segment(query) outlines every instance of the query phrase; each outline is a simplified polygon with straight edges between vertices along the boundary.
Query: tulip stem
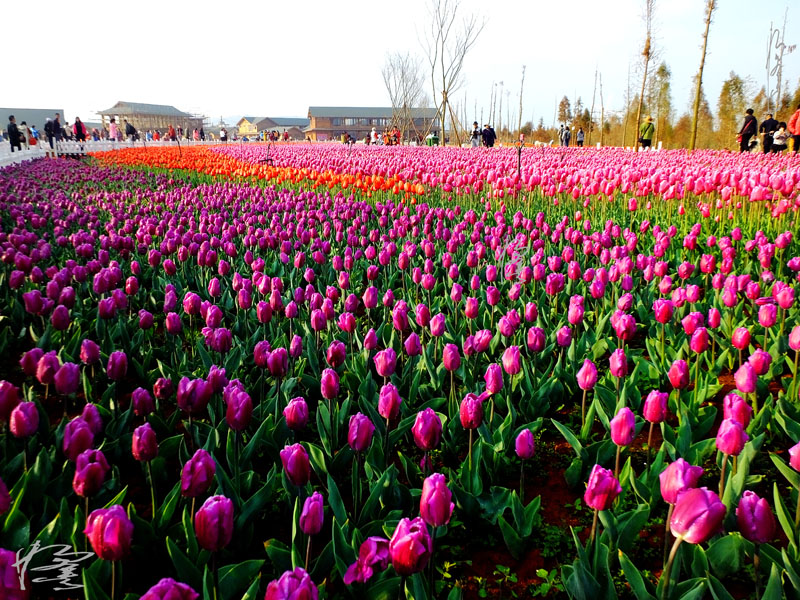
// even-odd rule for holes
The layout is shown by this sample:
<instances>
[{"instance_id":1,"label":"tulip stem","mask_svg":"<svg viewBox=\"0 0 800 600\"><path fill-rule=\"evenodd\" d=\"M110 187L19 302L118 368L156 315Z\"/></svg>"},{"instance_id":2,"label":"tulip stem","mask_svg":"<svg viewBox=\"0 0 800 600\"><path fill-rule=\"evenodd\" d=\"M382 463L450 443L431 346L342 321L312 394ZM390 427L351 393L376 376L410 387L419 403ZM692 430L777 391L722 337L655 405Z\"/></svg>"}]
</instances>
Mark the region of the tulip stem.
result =
<instances>
[{"instance_id":1,"label":"tulip stem","mask_svg":"<svg viewBox=\"0 0 800 600\"><path fill-rule=\"evenodd\" d=\"M593 542L595 538L596 528L597 528L598 516L599 512L598 509L595 509L594 512L593 520L590 535L590 542Z\"/></svg>"},{"instance_id":2,"label":"tulip stem","mask_svg":"<svg viewBox=\"0 0 800 600\"><path fill-rule=\"evenodd\" d=\"M660 360L661 358L661 365L663 369L664 363L665 341L665 323L662 323L661 332L661 355Z\"/></svg>"},{"instance_id":3,"label":"tulip stem","mask_svg":"<svg viewBox=\"0 0 800 600\"><path fill-rule=\"evenodd\" d=\"M429 562L429 598L435 598L434 589L434 580L436 571L435 566L434 560L435 542L437 527L433 525L432 529L431 542L431 550Z\"/></svg>"},{"instance_id":4,"label":"tulip stem","mask_svg":"<svg viewBox=\"0 0 800 600\"><path fill-rule=\"evenodd\" d=\"M666 563L669 544L671 537L671 528L670 523L671 519L674 509L674 505L670 503L665 524L665 526L663 556L662 562Z\"/></svg>"},{"instance_id":5,"label":"tulip stem","mask_svg":"<svg viewBox=\"0 0 800 600\"><path fill-rule=\"evenodd\" d=\"M311 547L312 543L312 537L310 534L308 537L306 552L305 561L305 570L308 571L308 567L310 558Z\"/></svg>"},{"instance_id":6,"label":"tulip stem","mask_svg":"<svg viewBox=\"0 0 800 600\"><path fill-rule=\"evenodd\" d=\"M615 468L615 472L614 476L616 480L619 478L619 468L620 462L621 446L618 445L616 451Z\"/></svg>"},{"instance_id":7,"label":"tulip stem","mask_svg":"<svg viewBox=\"0 0 800 600\"><path fill-rule=\"evenodd\" d=\"M115 570L116 561L112 561L111 566L111 600L115 600L115 588L116 568Z\"/></svg>"},{"instance_id":8,"label":"tulip stem","mask_svg":"<svg viewBox=\"0 0 800 600\"><path fill-rule=\"evenodd\" d=\"M697 408L697 402L699 387L699 371L700 355L698 354L696 355L695 370L694 395L693 400L693 408Z\"/></svg>"},{"instance_id":9,"label":"tulip stem","mask_svg":"<svg viewBox=\"0 0 800 600\"><path fill-rule=\"evenodd\" d=\"M473 434L473 430L471 427L469 430L469 440L468 461L468 465L470 472L472 469L472 456ZM471 477L470 480L471 482Z\"/></svg>"},{"instance_id":10,"label":"tulip stem","mask_svg":"<svg viewBox=\"0 0 800 600\"><path fill-rule=\"evenodd\" d=\"M212 553L212 567L214 583L214 600L217 600L218 596L219 584L219 580L218 571L216 563L217 559L217 553L216 551Z\"/></svg>"},{"instance_id":11,"label":"tulip stem","mask_svg":"<svg viewBox=\"0 0 800 600\"><path fill-rule=\"evenodd\" d=\"M647 442L646 462L649 467L650 454L654 424L652 421L650 424Z\"/></svg>"},{"instance_id":12,"label":"tulip stem","mask_svg":"<svg viewBox=\"0 0 800 600\"><path fill-rule=\"evenodd\" d=\"M89 511L89 499L87 495L84 499L85 521L85 525L89 526L88 525ZM87 551L87 536L84 536L84 551ZM112 597L113 599L113 594Z\"/></svg>"},{"instance_id":13,"label":"tulip stem","mask_svg":"<svg viewBox=\"0 0 800 600\"><path fill-rule=\"evenodd\" d=\"M799 524L800 526L800 491L798 491L798 498L796 510L795 523L795 528L796 530Z\"/></svg>"},{"instance_id":14,"label":"tulip stem","mask_svg":"<svg viewBox=\"0 0 800 600\"><path fill-rule=\"evenodd\" d=\"M759 544L755 544L753 559L755 580L756 598L757 599L761 598L760 585L760 569L759 548Z\"/></svg>"},{"instance_id":15,"label":"tulip stem","mask_svg":"<svg viewBox=\"0 0 800 600\"><path fill-rule=\"evenodd\" d=\"M724 490L725 484L725 471L728 458L728 454L723 453L723 458L721 468L719 488L719 497L722 498Z\"/></svg>"},{"instance_id":16,"label":"tulip stem","mask_svg":"<svg viewBox=\"0 0 800 600\"><path fill-rule=\"evenodd\" d=\"M390 463L389 453L390 451L390 421L388 417L386 419L386 424L385 447L385 455L386 467L388 470Z\"/></svg>"},{"instance_id":17,"label":"tulip stem","mask_svg":"<svg viewBox=\"0 0 800 600\"><path fill-rule=\"evenodd\" d=\"M400 583L398 593L398 600L404 600L406 599L405 590L406 576L401 576L400 581Z\"/></svg>"},{"instance_id":18,"label":"tulip stem","mask_svg":"<svg viewBox=\"0 0 800 600\"><path fill-rule=\"evenodd\" d=\"M525 461L521 459L520 478L520 499L523 503L524 505L524 467Z\"/></svg>"},{"instance_id":19,"label":"tulip stem","mask_svg":"<svg viewBox=\"0 0 800 600\"><path fill-rule=\"evenodd\" d=\"M800 381L797 374L798 362L798 357L800 354L800 350L795 351L794 367L793 374L794 394L790 395L790 401L793 396L798 396L798 384Z\"/></svg>"},{"instance_id":20,"label":"tulip stem","mask_svg":"<svg viewBox=\"0 0 800 600\"><path fill-rule=\"evenodd\" d=\"M683 537L678 537L675 541L669 555L668 561L663 572L662 577L664 580L664 586L663 584L661 599L666 600L668 597L669 586L672 566L679 547L683 541Z\"/></svg>"},{"instance_id":21,"label":"tulip stem","mask_svg":"<svg viewBox=\"0 0 800 600\"><path fill-rule=\"evenodd\" d=\"M583 390L582 401L581 414L582 418L581 423L581 427L582 431L585 424L586 404L586 400L587 390L585 389Z\"/></svg>"},{"instance_id":22,"label":"tulip stem","mask_svg":"<svg viewBox=\"0 0 800 600\"><path fill-rule=\"evenodd\" d=\"M152 476L151 467L151 462L147 461L146 465L151 494L152 512L152 519L155 523L156 511L156 505L154 488L154 484Z\"/></svg>"}]
</instances>

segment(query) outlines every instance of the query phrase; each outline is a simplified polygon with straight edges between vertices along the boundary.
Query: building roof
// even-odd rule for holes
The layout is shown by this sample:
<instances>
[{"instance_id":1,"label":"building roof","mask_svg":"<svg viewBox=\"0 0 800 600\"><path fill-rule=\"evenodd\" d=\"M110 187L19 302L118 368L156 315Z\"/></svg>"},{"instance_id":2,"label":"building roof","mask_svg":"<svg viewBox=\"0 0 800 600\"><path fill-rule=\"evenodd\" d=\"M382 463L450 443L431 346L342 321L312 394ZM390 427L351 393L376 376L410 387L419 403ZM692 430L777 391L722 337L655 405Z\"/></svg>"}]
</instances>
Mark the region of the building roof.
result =
<instances>
[{"instance_id":1,"label":"building roof","mask_svg":"<svg viewBox=\"0 0 800 600\"><path fill-rule=\"evenodd\" d=\"M105 115L129 115L138 114L169 116L191 118L194 116L179 110L173 106L169 105L150 104L119 101L112 107L102 111L98 111L98 114Z\"/></svg>"},{"instance_id":2,"label":"building roof","mask_svg":"<svg viewBox=\"0 0 800 600\"><path fill-rule=\"evenodd\" d=\"M61 116L61 122L63 127L65 120L63 109L56 108L52 109L9 108L0 108L0 130L6 130L9 115L13 115L18 125L25 121L27 125L31 126L36 125L37 128L43 130L47 118L53 118L57 111Z\"/></svg>"},{"instance_id":3,"label":"building roof","mask_svg":"<svg viewBox=\"0 0 800 600\"><path fill-rule=\"evenodd\" d=\"M300 128L307 127L310 123L310 118L292 117L273 117L269 119L271 119L277 126L282 127L296 127Z\"/></svg>"},{"instance_id":4,"label":"building roof","mask_svg":"<svg viewBox=\"0 0 800 600\"><path fill-rule=\"evenodd\" d=\"M245 120L252 124L254 124L264 119L265 117L246 116L242 116L237 123L238 126L241 122Z\"/></svg>"},{"instance_id":5,"label":"building roof","mask_svg":"<svg viewBox=\"0 0 800 600\"><path fill-rule=\"evenodd\" d=\"M331 117L354 118L391 118L393 115L393 107L333 107L309 106L309 117ZM432 119L437 115L437 108L412 108L411 113L414 118L423 118Z\"/></svg>"}]
</instances>

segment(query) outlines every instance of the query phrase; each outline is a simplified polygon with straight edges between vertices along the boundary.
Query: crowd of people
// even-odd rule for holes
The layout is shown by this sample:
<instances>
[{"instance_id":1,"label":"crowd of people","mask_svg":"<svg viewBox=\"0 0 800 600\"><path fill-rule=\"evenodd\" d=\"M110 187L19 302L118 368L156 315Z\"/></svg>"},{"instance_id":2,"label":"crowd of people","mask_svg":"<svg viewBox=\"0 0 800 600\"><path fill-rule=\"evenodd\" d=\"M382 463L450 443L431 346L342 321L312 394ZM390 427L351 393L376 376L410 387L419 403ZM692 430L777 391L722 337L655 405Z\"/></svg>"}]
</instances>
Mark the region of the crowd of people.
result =
<instances>
[{"instance_id":1,"label":"crowd of people","mask_svg":"<svg viewBox=\"0 0 800 600\"><path fill-rule=\"evenodd\" d=\"M789 140L792 140L793 151L796 155L800 149L800 104L787 122L776 120L772 113L767 113L765 118L759 126L753 109L747 108L742 126L737 135L740 152L747 152L758 151L760 142L760 148L763 153L780 153L787 149Z\"/></svg>"}]
</instances>

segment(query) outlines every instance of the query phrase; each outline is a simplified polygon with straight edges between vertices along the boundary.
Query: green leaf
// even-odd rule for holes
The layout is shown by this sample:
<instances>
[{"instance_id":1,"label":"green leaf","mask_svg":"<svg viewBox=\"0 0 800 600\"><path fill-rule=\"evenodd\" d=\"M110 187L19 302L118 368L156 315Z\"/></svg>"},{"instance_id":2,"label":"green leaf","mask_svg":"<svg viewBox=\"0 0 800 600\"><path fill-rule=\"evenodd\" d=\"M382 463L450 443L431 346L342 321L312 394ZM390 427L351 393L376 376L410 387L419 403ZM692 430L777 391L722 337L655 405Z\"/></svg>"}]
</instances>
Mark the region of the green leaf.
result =
<instances>
[{"instance_id":1,"label":"green leaf","mask_svg":"<svg viewBox=\"0 0 800 600\"><path fill-rule=\"evenodd\" d=\"M587 457L586 451L580 442L570 429L556 420L551 418L552 422L576 453L576 454L580 459L585 461Z\"/></svg>"},{"instance_id":2,"label":"green leaf","mask_svg":"<svg viewBox=\"0 0 800 600\"><path fill-rule=\"evenodd\" d=\"M800 474L784 462L780 457L773 453L770 453L770 458L781 473L796 490L800 491Z\"/></svg>"},{"instance_id":3,"label":"green leaf","mask_svg":"<svg viewBox=\"0 0 800 600\"><path fill-rule=\"evenodd\" d=\"M166 543L168 553L176 570L179 580L186 583L196 590L201 589L202 585L203 577L196 564L188 558L186 554L173 542L171 538L167 538Z\"/></svg>"},{"instance_id":4,"label":"green leaf","mask_svg":"<svg viewBox=\"0 0 800 600\"><path fill-rule=\"evenodd\" d=\"M339 522L344 523L347 521L347 513L337 486L334 479L329 474L327 479L328 491L328 501L331 507L331 509L335 517Z\"/></svg>"},{"instance_id":5,"label":"green leaf","mask_svg":"<svg viewBox=\"0 0 800 600\"><path fill-rule=\"evenodd\" d=\"M525 546L524 542L520 537L512 526L507 522L503 516L499 516L498 521L505 544L511 554L515 559L520 560L524 554Z\"/></svg>"},{"instance_id":6,"label":"green leaf","mask_svg":"<svg viewBox=\"0 0 800 600\"><path fill-rule=\"evenodd\" d=\"M737 533L733 533L719 538L710 544L706 553L711 567L714 573L719 577L723 579L728 576L739 571L743 568L744 554L744 539Z\"/></svg>"},{"instance_id":7,"label":"green leaf","mask_svg":"<svg viewBox=\"0 0 800 600\"><path fill-rule=\"evenodd\" d=\"M761 600L781 600L783 597L783 589L781 577L781 571L777 565L773 563L771 569L767 585L761 597Z\"/></svg>"},{"instance_id":8,"label":"green leaf","mask_svg":"<svg viewBox=\"0 0 800 600\"><path fill-rule=\"evenodd\" d=\"M230 598L239 598L250 586L252 581L257 576L265 561L263 560L249 560L233 565L227 565L219 569L219 581L220 589L224 591L224 596Z\"/></svg>"},{"instance_id":9,"label":"green leaf","mask_svg":"<svg viewBox=\"0 0 800 600\"><path fill-rule=\"evenodd\" d=\"M775 508L777 517L790 544L796 548L797 546L794 529L794 521L787 509L779 493L777 483L773 483L773 487Z\"/></svg>"},{"instance_id":10,"label":"green leaf","mask_svg":"<svg viewBox=\"0 0 800 600\"><path fill-rule=\"evenodd\" d=\"M86 600L109 600L109 597L95 579L88 569L85 569L81 571L84 588L84 592Z\"/></svg>"},{"instance_id":11,"label":"green leaf","mask_svg":"<svg viewBox=\"0 0 800 600\"><path fill-rule=\"evenodd\" d=\"M633 564L624 552L619 549L618 553L621 566L625 575L626 579L635 595L638 600L654 600L655 597L648 591L648 587L645 582L638 569Z\"/></svg>"}]
</instances>

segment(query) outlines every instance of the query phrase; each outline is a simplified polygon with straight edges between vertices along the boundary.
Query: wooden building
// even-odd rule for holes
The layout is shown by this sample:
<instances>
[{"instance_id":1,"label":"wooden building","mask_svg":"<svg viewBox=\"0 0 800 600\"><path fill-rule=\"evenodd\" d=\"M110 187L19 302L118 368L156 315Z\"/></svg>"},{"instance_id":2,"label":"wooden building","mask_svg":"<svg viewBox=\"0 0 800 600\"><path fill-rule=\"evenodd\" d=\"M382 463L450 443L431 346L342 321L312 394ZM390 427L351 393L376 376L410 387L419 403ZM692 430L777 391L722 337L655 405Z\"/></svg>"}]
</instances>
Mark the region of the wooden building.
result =
<instances>
[{"instance_id":1,"label":"wooden building","mask_svg":"<svg viewBox=\"0 0 800 600\"><path fill-rule=\"evenodd\" d=\"M260 138L266 133L275 131L282 135L286 131L289 135L290 139L295 140L300 140L304 139L304 129L308 127L309 123L309 119L305 118L285 117L252 117L246 116L241 118L237 124L238 130L238 136L241 138L246 136L250 139L255 139Z\"/></svg>"},{"instance_id":2,"label":"wooden building","mask_svg":"<svg viewBox=\"0 0 800 600\"><path fill-rule=\"evenodd\" d=\"M171 124L177 130L180 126L185 131L191 131L195 128L199 129L203 127L204 117L184 112L179 110L173 106L153 104L137 103L120 101L110 108L97 113L101 115L103 126L107 128L111 117L114 117L119 125L126 119L139 131L155 130L166 131Z\"/></svg>"},{"instance_id":3,"label":"wooden building","mask_svg":"<svg viewBox=\"0 0 800 600\"><path fill-rule=\"evenodd\" d=\"M308 113L309 125L305 130L306 135L313 141L338 140L346 132L359 141L370 133L373 127L379 132L396 127L407 130L406 139L422 138L430 130L439 130L437 110L433 108L422 108L408 109L411 119L404 119L390 107L329 107L311 106Z\"/></svg>"}]
</instances>

